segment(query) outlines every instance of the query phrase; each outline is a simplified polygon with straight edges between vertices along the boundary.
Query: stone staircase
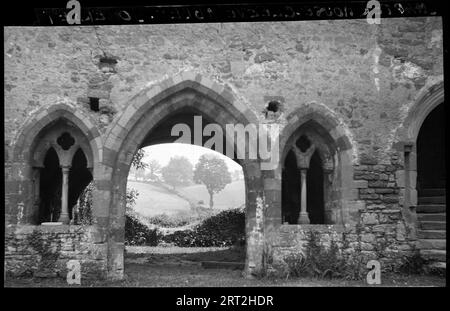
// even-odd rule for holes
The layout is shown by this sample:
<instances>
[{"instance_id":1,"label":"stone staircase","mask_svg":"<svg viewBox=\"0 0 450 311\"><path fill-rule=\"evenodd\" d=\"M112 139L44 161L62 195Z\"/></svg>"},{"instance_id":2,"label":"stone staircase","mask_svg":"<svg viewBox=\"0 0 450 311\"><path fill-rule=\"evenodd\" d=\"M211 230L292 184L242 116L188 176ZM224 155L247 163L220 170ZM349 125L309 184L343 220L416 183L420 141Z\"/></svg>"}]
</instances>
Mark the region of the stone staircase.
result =
<instances>
[{"instance_id":1,"label":"stone staircase","mask_svg":"<svg viewBox=\"0 0 450 311\"><path fill-rule=\"evenodd\" d=\"M436 269L440 269L445 271L446 267L446 196L445 189L424 189L419 191L418 204L416 209L418 220L418 246L421 255L428 263L428 267Z\"/></svg>"}]
</instances>

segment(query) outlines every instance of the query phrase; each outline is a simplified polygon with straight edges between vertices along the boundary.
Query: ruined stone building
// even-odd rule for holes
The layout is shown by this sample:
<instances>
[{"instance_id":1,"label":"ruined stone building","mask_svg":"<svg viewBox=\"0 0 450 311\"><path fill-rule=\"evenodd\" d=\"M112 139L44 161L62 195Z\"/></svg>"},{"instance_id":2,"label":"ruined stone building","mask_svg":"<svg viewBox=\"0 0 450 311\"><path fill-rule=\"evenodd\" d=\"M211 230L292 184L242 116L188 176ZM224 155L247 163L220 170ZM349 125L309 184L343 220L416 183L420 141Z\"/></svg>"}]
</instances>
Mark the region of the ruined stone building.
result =
<instances>
[{"instance_id":1,"label":"ruined stone building","mask_svg":"<svg viewBox=\"0 0 450 311\"><path fill-rule=\"evenodd\" d=\"M334 239L346 254L359 251L381 262L382 267L395 267L404 256L412 256L417 253L435 265L445 265L445 171L442 19L437 17L384 18L380 25L370 25L365 19L279 22L49 27L6 27L4 31L5 151L5 267L8 274L39 273L46 269L55 275L65 275L67 260L79 259L83 277L107 277L118 280L123 277L125 202L126 181L133 155L139 148L178 139L170 135L173 125L181 123L191 126L195 115L203 116L204 124L262 124L279 125L279 153L275 167L269 170L261 168L266 159L235 159L243 167L246 189L246 276L274 269L287 254L301 251L309 231L317 232L325 245ZM81 192L93 180L93 225L83 226L71 223L73 208ZM62 221L60 226L45 226L40 223ZM238 144L231 137L225 137L224 143Z\"/></svg>"}]
</instances>

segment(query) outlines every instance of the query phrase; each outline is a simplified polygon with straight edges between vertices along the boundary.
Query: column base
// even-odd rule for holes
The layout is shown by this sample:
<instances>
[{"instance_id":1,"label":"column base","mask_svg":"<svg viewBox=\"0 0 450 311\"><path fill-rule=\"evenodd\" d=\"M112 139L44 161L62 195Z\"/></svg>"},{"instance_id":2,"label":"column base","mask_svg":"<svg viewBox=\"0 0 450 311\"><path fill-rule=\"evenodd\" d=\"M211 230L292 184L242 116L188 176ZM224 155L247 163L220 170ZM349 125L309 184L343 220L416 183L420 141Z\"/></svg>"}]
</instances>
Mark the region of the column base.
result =
<instances>
[{"instance_id":1,"label":"column base","mask_svg":"<svg viewBox=\"0 0 450 311\"><path fill-rule=\"evenodd\" d=\"M58 222L62 222L64 224L69 224L70 220L69 216L67 215L68 216L64 215L61 215L58 220Z\"/></svg>"},{"instance_id":2,"label":"column base","mask_svg":"<svg viewBox=\"0 0 450 311\"><path fill-rule=\"evenodd\" d=\"M300 213L298 220L298 224L310 224L310 220L308 214L306 213Z\"/></svg>"}]
</instances>

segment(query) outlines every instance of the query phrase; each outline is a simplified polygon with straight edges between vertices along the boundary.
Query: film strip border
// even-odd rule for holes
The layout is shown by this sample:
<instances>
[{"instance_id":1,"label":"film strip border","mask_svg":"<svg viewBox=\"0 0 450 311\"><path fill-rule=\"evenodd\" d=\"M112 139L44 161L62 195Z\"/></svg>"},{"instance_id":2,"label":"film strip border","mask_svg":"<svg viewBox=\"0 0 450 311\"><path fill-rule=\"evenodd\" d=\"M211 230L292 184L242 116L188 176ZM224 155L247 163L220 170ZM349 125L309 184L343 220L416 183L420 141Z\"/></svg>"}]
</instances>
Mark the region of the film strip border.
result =
<instances>
[{"instance_id":1,"label":"film strip border","mask_svg":"<svg viewBox=\"0 0 450 311\"><path fill-rule=\"evenodd\" d=\"M359 19L366 18L368 12L366 8L369 1L356 1L358 2L292 3L266 4L231 4L197 5L148 6L118 7L81 7L81 25L145 24L186 23L247 22L280 21L319 20L336 19ZM441 15L440 9L437 2L425 1L375 1L380 3L381 14L380 18L435 16ZM58 26L69 25L66 16L70 10L66 8L36 8L35 13L36 19L35 26Z\"/></svg>"}]
</instances>

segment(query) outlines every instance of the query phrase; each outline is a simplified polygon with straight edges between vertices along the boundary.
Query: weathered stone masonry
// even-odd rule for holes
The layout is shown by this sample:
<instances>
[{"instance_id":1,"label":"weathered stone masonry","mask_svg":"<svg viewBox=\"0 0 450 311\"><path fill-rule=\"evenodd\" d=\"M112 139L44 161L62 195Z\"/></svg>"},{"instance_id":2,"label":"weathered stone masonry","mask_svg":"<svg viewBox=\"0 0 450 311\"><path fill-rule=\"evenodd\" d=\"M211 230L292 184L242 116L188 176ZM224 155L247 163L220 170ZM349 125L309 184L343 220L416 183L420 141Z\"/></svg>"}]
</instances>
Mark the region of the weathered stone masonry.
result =
<instances>
[{"instance_id":1,"label":"weathered stone masonry","mask_svg":"<svg viewBox=\"0 0 450 311\"><path fill-rule=\"evenodd\" d=\"M123 277L124 223L126 179L133 155L138 148L151 144L155 135L166 141L171 140L166 133L161 136L161 126L175 116L202 114L208 121L224 125L228 123L278 123L281 129L279 166L273 170L261 170L260 160L241 160L246 181L247 231L247 254L245 270L247 274L270 268L265 261L270 253L274 260L282 260L285 254L300 251L309 230L318 231L325 242L333 237L340 242L345 234L350 252L358 246L366 253L388 263L405 254L412 254L417 244L415 144L422 122L435 107L443 102L442 24L440 17L384 19L380 25L369 25L365 20L264 23L157 25L39 28L5 27L5 217L6 221L5 260L8 273L15 275L25 273L64 274L65 260L81 259L82 270L91 275L114 278ZM93 204L94 224L88 227L68 226L40 226L35 220L35 159L47 149L39 147L43 136L57 130L81 133L85 155L95 183ZM309 225L283 224L282 182L284 159L303 131L311 137L320 137L322 162L327 154L328 164L324 165L326 223ZM268 117L266 106L272 99L281 102L280 111ZM32 245L48 245L58 256L37 250ZM53 266L50 273L41 267Z\"/></svg>"}]
</instances>

